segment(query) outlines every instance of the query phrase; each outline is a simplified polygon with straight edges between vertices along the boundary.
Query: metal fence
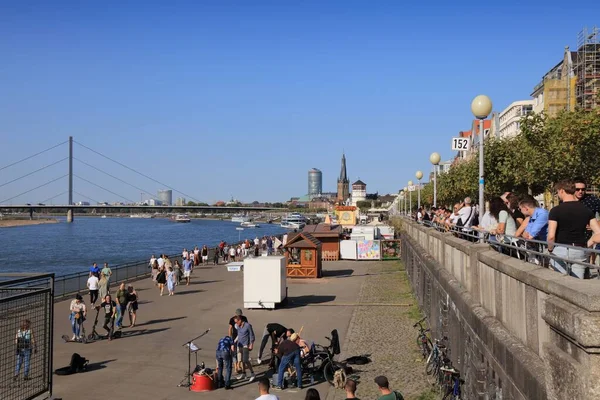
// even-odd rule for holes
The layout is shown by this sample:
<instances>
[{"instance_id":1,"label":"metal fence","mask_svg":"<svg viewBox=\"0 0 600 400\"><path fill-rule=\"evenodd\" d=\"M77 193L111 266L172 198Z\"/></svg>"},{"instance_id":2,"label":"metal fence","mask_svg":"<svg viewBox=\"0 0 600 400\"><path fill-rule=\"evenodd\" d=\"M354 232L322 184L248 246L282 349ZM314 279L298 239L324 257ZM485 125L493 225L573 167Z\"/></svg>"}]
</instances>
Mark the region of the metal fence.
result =
<instances>
[{"instance_id":1,"label":"metal fence","mask_svg":"<svg viewBox=\"0 0 600 400\"><path fill-rule=\"evenodd\" d=\"M49 398L52 394L53 311L53 289L54 274L0 274L0 400L27 400L37 398Z\"/></svg>"},{"instance_id":2,"label":"metal fence","mask_svg":"<svg viewBox=\"0 0 600 400\"><path fill-rule=\"evenodd\" d=\"M473 242L487 243L496 251L533 264L549 268L558 272L582 279L600 278L600 256L600 250L569 245L550 243L546 241L532 240L504 234L497 234L481 229L459 227L436 224L429 221L423 221L422 225L430 227L439 231L451 233L456 237ZM548 251L549 247L553 250Z\"/></svg>"}]
</instances>

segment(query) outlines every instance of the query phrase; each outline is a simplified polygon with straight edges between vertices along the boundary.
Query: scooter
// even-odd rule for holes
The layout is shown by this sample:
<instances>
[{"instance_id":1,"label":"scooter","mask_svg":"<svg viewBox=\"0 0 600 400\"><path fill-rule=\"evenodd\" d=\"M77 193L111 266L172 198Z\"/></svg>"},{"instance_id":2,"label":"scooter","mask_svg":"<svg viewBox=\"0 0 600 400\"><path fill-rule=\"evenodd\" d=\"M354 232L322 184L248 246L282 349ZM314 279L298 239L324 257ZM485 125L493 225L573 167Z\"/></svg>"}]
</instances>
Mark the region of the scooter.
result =
<instances>
[{"instance_id":1,"label":"scooter","mask_svg":"<svg viewBox=\"0 0 600 400\"><path fill-rule=\"evenodd\" d=\"M62 339L67 343L83 343L83 344L87 343L87 339L83 322L85 322L85 318L84 320L81 324L81 334L79 339L73 340L67 335L62 335Z\"/></svg>"}]
</instances>

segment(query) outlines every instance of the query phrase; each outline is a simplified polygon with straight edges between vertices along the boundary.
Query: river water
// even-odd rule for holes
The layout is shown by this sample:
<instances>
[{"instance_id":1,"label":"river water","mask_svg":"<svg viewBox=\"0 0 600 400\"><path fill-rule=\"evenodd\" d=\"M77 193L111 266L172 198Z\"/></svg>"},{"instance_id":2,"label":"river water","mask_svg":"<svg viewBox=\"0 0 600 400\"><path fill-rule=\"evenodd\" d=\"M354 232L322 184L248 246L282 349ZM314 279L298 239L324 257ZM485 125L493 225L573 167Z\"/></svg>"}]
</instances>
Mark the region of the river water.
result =
<instances>
[{"instance_id":1,"label":"river water","mask_svg":"<svg viewBox=\"0 0 600 400\"><path fill-rule=\"evenodd\" d=\"M59 218L60 223L7 228L0 229L0 272L52 272L61 275L87 270L94 261L101 265L107 261L111 266L127 262L149 259L151 255L160 253L173 254L180 253L184 247L188 249L205 244L213 248L222 240L231 243L246 239L283 233L287 231L276 224L261 224L259 228L248 228L242 231L235 230L240 224L226 221L194 219L189 223L176 223L167 219L157 218L152 219L120 218L76 217L74 223L68 224L64 218Z\"/></svg>"}]
</instances>

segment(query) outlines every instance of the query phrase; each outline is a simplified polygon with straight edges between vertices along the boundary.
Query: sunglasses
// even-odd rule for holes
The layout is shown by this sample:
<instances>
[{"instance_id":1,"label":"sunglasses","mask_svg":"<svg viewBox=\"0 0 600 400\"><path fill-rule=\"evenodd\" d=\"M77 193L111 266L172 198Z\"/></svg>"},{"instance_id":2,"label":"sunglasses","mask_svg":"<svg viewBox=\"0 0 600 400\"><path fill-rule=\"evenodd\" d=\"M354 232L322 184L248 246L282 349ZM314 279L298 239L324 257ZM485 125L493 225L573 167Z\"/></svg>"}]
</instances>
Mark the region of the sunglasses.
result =
<instances>
[{"instance_id":1,"label":"sunglasses","mask_svg":"<svg viewBox=\"0 0 600 400\"><path fill-rule=\"evenodd\" d=\"M575 191L586 191L586 188L576 188Z\"/></svg>"}]
</instances>

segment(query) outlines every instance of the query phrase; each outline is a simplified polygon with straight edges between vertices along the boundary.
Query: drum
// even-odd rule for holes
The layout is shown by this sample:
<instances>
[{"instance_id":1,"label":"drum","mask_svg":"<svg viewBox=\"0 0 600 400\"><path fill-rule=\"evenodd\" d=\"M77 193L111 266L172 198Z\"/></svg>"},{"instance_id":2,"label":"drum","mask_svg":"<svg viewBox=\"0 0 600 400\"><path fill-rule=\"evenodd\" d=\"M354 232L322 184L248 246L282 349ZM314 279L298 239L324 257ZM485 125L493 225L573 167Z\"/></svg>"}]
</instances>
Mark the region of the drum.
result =
<instances>
[{"instance_id":1,"label":"drum","mask_svg":"<svg viewBox=\"0 0 600 400\"><path fill-rule=\"evenodd\" d=\"M209 376L197 373L194 373L192 379L192 384L189 390L196 392L203 392L210 391L214 390L213 381Z\"/></svg>"}]
</instances>

